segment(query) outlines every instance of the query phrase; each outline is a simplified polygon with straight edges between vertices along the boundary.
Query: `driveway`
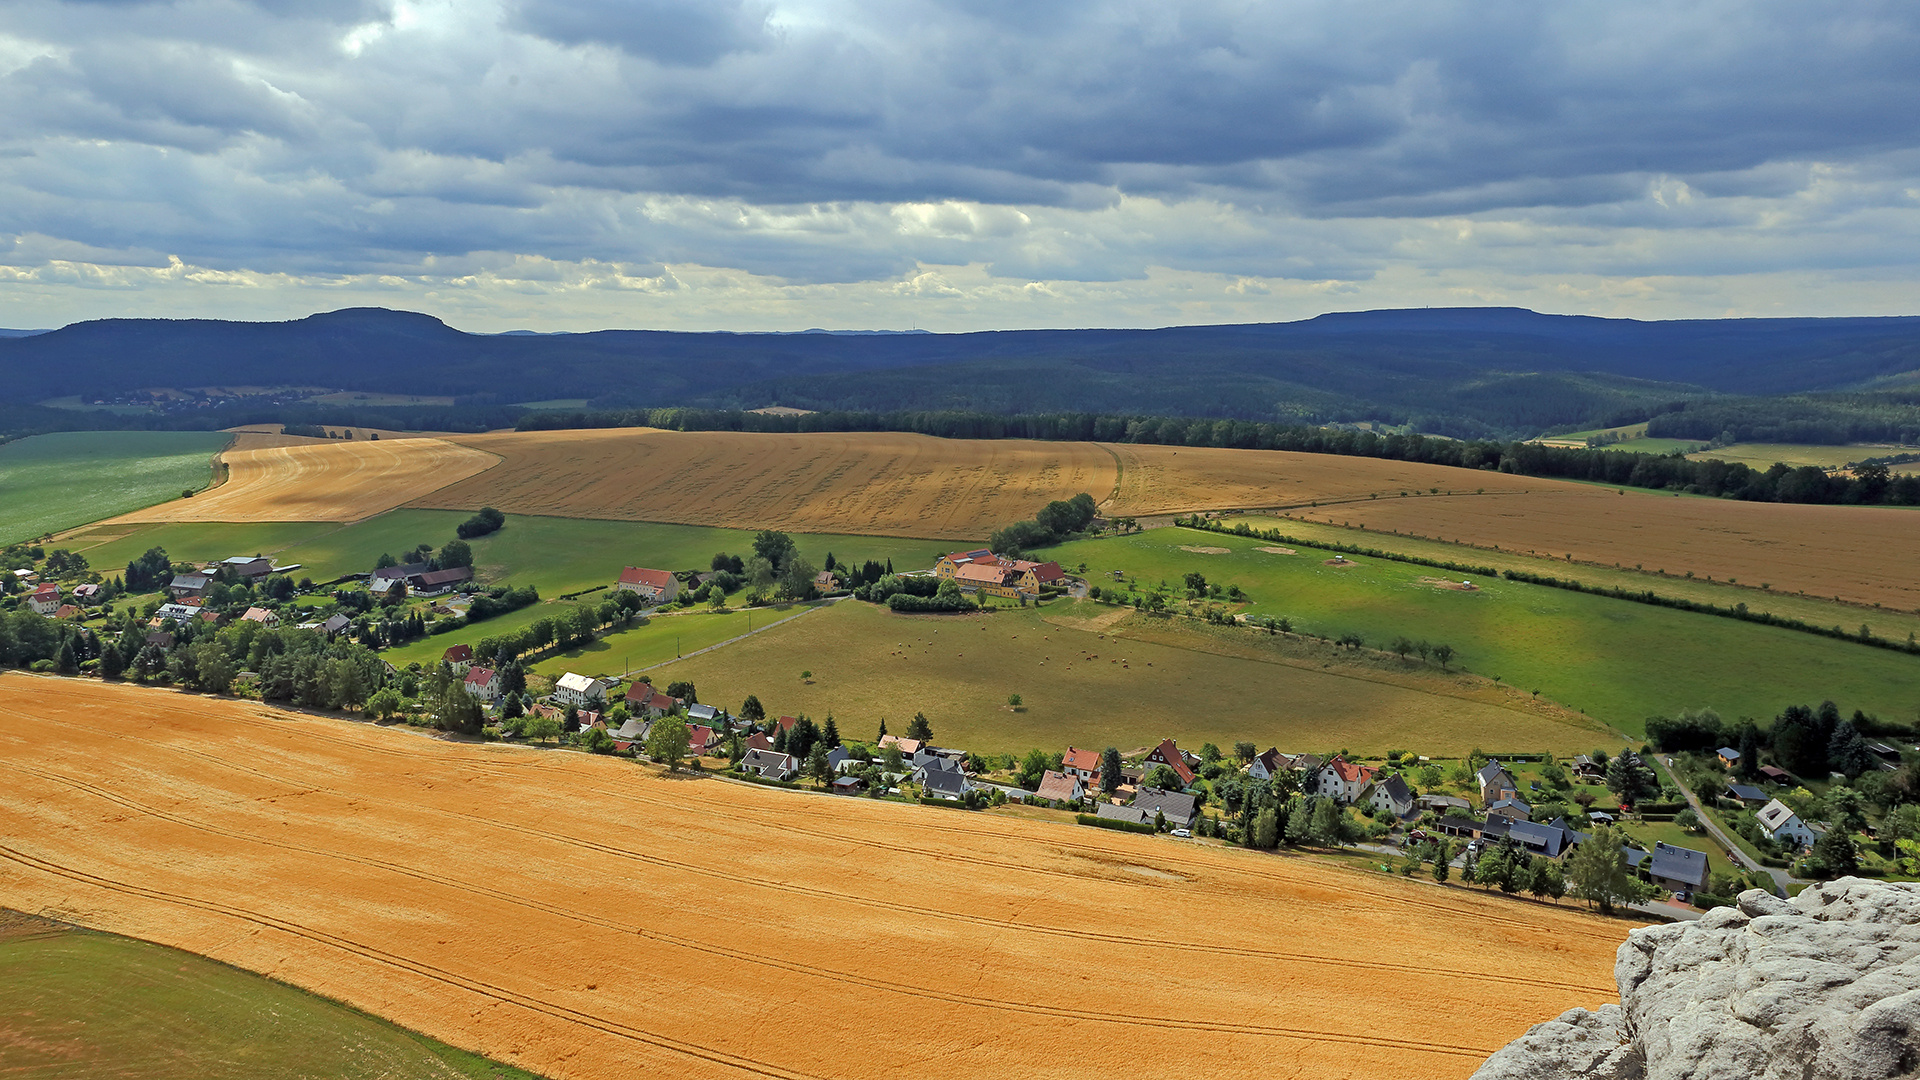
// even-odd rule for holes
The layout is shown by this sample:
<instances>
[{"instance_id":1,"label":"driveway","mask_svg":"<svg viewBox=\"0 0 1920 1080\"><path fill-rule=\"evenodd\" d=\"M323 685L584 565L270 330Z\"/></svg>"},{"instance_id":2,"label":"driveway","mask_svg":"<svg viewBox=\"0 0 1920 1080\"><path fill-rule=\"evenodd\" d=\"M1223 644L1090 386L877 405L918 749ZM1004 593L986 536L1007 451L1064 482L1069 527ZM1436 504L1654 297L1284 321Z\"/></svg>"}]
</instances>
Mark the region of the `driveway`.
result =
<instances>
[{"instance_id":1,"label":"driveway","mask_svg":"<svg viewBox=\"0 0 1920 1080\"><path fill-rule=\"evenodd\" d=\"M1700 800L1675 770L1665 766L1662 759L1663 768L1676 787L1681 792L1707 831L1739 865L1750 871L1763 872L1774 882L1774 893L1783 898L1788 895L1786 885L1800 883L1801 879L1794 878L1784 870L1764 866L1748 856L1740 847L1707 813Z\"/></svg>"}]
</instances>

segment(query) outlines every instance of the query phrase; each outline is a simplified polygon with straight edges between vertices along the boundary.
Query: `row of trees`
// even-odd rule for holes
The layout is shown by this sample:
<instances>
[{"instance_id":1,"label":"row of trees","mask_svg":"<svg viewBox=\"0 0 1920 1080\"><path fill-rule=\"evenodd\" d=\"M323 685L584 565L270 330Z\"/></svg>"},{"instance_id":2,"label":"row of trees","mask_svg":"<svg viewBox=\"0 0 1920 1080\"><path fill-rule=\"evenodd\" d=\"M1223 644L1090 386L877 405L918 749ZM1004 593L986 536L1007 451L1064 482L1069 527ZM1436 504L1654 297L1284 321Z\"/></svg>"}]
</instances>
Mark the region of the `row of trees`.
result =
<instances>
[{"instance_id":1,"label":"row of trees","mask_svg":"<svg viewBox=\"0 0 1920 1080\"><path fill-rule=\"evenodd\" d=\"M1034 519L1018 522L995 531L990 537L989 546L995 552L1015 557L1033 549L1050 545L1086 530L1097 516L1097 504L1089 493L1082 492L1067 500L1054 500L1038 511Z\"/></svg>"}]
</instances>

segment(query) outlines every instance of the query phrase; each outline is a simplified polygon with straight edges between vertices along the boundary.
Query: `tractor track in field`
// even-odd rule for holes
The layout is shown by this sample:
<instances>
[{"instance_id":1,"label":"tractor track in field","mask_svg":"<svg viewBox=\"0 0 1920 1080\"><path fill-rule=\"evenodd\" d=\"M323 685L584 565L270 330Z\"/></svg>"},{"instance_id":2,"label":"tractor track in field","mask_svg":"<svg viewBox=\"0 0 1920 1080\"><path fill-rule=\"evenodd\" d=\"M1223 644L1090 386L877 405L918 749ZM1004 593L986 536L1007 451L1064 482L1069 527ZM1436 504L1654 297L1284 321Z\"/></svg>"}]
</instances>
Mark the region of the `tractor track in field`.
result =
<instances>
[{"instance_id":1,"label":"tractor track in field","mask_svg":"<svg viewBox=\"0 0 1920 1080\"><path fill-rule=\"evenodd\" d=\"M630 933L655 942L727 960L897 995L977 1008L1026 1013L1060 1019L1138 1027L1302 1039L1481 1057L1495 1048L1372 1037L1315 1029L1287 1028L1197 1019L1075 1009L1010 999L984 997L878 979L794 961L752 955L708 943L538 901L531 898L370 857L288 843L214 826L160 810L76 779L0 761L0 766L70 787L135 812L201 832L312 857L339 860L514 905L621 934ZM1349 966L1417 972L1424 970L1410 965L1356 963ZM20 863L19 853L0 848L0 853ZM1311 961L1315 958L1272 954L1275 958Z\"/></svg>"}]
</instances>

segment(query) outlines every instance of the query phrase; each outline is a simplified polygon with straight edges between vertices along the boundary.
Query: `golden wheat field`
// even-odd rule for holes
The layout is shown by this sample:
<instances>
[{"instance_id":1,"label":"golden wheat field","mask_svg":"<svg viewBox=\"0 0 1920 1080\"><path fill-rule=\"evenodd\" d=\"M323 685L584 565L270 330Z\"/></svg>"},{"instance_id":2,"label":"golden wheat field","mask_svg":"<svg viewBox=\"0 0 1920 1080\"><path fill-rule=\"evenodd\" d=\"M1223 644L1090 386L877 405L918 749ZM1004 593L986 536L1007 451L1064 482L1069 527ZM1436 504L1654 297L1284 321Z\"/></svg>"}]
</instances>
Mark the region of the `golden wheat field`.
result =
<instances>
[{"instance_id":1,"label":"golden wheat field","mask_svg":"<svg viewBox=\"0 0 1920 1080\"><path fill-rule=\"evenodd\" d=\"M1545 1017L1612 999L1611 959L1628 926L1573 910L1372 874L1302 858L1021 819L665 776L613 757L441 741L411 732L127 686L9 674L0 678L0 905L169 944L286 980L448 1041L554 1077L1056 1077L1128 1074L1163 1055L1198 1076L1467 1077L1487 1054Z\"/></svg>"},{"instance_id":2,"label":"golden wheat field","mask_svg":"<svg viewBox=\"0 0 1920 1080\"><path fill-rule=\"evenodd\" d=\"M464 444L502 457L502 466L416 499L416 506L463 509L492 505L508 512L788 530L978 540L994 528L1030 516L1045 503L1084 491L1104 500L1112 491L1115 469L1112 454L1096 444L997 440L946 440L911 434L873 433L776 434L619 429L454 436Z\"/></svg>"},{"instance_id":3,"label":"golden wheat field","mask_svg":"<svg viewBox=\"0 0 1920 1080\"><path fill-rule=\"evenodd\" d=\"M111 520L126 523L180 522L353 521L384 512L452 482L490 468L498 459L482 451L431 437L336 440L311 439L256 432L239 432L234 446L220 457L229 470L224 483L197 496L163 503Z\"/></svg>"}]
</instances>

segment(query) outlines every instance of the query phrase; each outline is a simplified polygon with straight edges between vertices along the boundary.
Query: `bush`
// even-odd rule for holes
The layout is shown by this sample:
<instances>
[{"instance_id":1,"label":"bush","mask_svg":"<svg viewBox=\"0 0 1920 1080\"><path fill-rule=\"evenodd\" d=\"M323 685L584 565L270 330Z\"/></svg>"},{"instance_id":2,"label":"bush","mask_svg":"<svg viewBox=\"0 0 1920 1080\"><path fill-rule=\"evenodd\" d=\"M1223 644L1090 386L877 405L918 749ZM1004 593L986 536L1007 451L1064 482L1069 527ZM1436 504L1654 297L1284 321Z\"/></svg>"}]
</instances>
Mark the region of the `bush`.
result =
<instances>
[{"instance_id":1,"label":"bush","mask_svg":"<svg viewBox=\"0 0 1920 1080\"><path fill-rule=\"evenodd\" d=\"M464 541L490 534L497 531L505 525L505 518L503 513L491 507L486 507L459 525L456 530L457 536Z\"/></svg>"}]
</instances>

